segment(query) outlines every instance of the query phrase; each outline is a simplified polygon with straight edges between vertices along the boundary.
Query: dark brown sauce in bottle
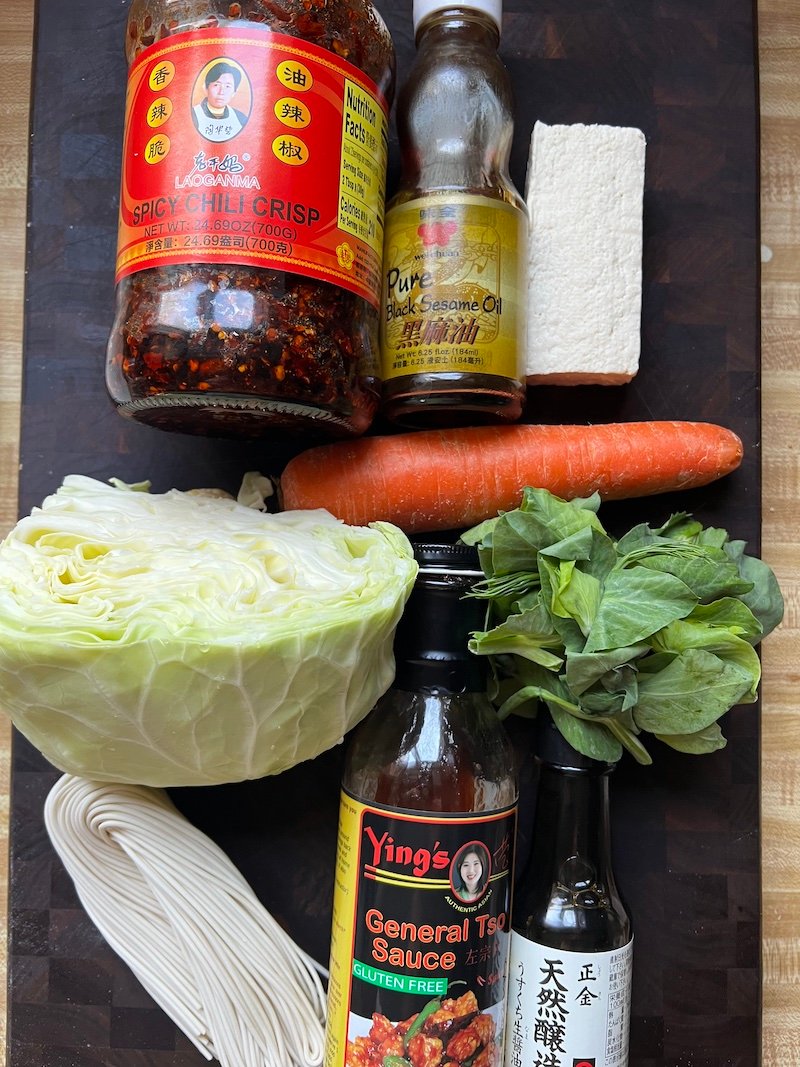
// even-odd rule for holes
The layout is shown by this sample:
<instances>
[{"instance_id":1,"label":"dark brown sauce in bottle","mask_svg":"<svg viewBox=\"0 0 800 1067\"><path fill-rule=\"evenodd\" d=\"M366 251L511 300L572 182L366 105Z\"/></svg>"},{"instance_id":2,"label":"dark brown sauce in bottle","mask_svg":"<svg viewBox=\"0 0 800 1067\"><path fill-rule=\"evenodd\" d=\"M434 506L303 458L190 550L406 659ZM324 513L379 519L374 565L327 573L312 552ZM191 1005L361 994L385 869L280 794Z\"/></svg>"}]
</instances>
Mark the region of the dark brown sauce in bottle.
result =
<instances>
[{"instance_id":1,"label":"dark brown sauce in bottle","mask_svg":"<svg viewBox=\"0 0 800 1067\"><path fill-rule=\"evenodd\" d=\"M517 785L512 747L486 695L485 663L466 648L470 631L482 627L482 602L462 597L481 576L475 551L464 546L420 545L414 550L421 569L395 638L397 669L395 684L351 737L344 773L335 887L325 1066L362 1067L370 1063L421 1062L420 1057L439 1049L443 1061L460 1065L479 1055L485 1063L500 1063L504 1024Z\"/></svg>"},{"instance_id":2,"label":"dark brown sauce in bottle","mask_svg":"<svg viewBox=\"0 0 800 1067\"><path fill-rule=\"evenodd\" d=\"M580 756L563 739L544 708L539 710L537 760L539 770L530 862L521 879L515 906L515 928L529 939L550 947L590 952L608 951L626 946L632 937L631 920L619 891L613 871L610 834L610 777L614 766Z\"/></svg>"},{"instance_id":3,"label":"dark brown sauce in bottle","mask_svg":"<svg viewBox=\"0 0 800 1067\"><path fill-rule=\"evenodd\" d=\"M609 778L614 765L595 761L575 751L562 736L545 707L539 707L536 723L536 757L539 774L529 860L516 886L511 953L505 1067L516 1067L543 1059L556 1037L566 1062L586 1062L601 1067L624 1067L628 1060L633 925L614 878L611 849Z\"/></svg>"},{"instance_id":4,"label":"dark brown sauce in bottle","mask_svg":"<svg viewBox=\"0 0 800 1067\"><path fill-rule=\"evenodd\" d=\"M343 785L362 799L419 810L461 812L492 810L515 802L517 791L513 752L505 731L487 697L485 663L467 650L470 631L482 628L484 607L481 601L461 599L482 575L470 549L460 546L419 546L416 551L421 571L394 641L397 664L394 685L351 739Z\"/></svg>"}]
</instances>

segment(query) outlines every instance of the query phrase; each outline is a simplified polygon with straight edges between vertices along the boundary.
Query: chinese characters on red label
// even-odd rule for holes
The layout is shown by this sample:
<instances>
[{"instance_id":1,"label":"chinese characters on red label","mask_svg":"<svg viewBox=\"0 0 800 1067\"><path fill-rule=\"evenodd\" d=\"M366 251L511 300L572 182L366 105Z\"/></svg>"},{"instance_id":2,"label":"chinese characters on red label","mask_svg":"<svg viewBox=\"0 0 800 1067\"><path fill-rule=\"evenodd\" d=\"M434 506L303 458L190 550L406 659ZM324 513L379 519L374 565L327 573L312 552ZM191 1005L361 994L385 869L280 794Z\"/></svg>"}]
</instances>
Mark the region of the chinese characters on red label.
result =
<instances>
[{"instance_id":1,"label":"chinese characters on red label","mask_svg":"<svg viewBox=\"0 0 800 1067\"><path fill-rule=\"evenodd\" d=\"M322 48L279 34L215 29L178 34L145 50L131 67L128 84L116 280L148 267L192 262L232 263L292 272L337 284L379 305L387 142L387 108L377 89L361 72Z\"/></svg>"}]
</instances>

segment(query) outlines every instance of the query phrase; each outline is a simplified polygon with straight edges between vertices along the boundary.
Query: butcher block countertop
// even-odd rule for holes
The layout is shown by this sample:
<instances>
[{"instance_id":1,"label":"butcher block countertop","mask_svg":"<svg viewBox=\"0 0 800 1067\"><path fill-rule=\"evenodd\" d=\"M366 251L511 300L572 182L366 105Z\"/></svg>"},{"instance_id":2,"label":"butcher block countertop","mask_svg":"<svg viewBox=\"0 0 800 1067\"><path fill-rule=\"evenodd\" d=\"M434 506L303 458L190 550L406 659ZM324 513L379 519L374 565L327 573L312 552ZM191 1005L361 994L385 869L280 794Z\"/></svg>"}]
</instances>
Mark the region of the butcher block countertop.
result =
<instances>
[{"instance_id":1,"label":"butcher block countertop","mask_svg":"<svg viewBox=\"0 0 800 1067\"><path fill-rule=\"evenodd\" d=\"M763 1014L763 1067L800 1063L800 734L800 377L800 7L795 0L758 0L761 117L762 323L762 383L763 555L776 572L786 599L785 623L763 644L762 723L761 737L763 916L762 926ZM3 239L0 266L0 527L4 533L16 520L28 139L27 88L29 84L34 0L3 5L0 39L0 216ZM9 802L9 730L5 724L0 729L0 921L5 925L6 857ZM5 981L0 986L0 1049L5 1047Z\"/></svg>"}]
</instances>

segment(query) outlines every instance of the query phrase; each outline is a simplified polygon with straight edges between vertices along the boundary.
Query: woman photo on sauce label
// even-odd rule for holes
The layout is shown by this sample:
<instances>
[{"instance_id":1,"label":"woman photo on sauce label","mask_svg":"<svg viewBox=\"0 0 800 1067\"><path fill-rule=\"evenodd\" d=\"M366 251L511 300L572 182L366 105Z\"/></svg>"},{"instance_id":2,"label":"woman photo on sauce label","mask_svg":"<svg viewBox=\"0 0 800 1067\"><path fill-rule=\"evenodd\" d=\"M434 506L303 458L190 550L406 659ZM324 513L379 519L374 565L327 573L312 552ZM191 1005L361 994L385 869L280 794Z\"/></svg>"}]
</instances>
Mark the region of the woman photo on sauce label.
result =
<instances>
[{"instance_id":1,"label":"woman photo on sauce label","mask_svg":"<svg viewBox=\"0 0 800 1067\"><path fill-rule=\"evenodd\" d=\"M473 841L462 847L455 856L450 871L450 882L454 896L463 903L470 903L480 900L485 892L490 876L490 857L487 849L481 842Z\"/></svg>"},{"instance_id":2,"label":"woman photo on sauce label","mask_svg":"<svg viewBox=\"0 0 800 1067\"><path fill-rule=\"evenodd\" d=\"M246 74L238 64L224 57L215 60L205 66L196 79L192 96L192 116L198 132L207 140L215 142L225 142L236 136L244 127L248 120L252 103L250 84ZM233 106L234 99L239 107Z\"/></svg>"}]
</instances>

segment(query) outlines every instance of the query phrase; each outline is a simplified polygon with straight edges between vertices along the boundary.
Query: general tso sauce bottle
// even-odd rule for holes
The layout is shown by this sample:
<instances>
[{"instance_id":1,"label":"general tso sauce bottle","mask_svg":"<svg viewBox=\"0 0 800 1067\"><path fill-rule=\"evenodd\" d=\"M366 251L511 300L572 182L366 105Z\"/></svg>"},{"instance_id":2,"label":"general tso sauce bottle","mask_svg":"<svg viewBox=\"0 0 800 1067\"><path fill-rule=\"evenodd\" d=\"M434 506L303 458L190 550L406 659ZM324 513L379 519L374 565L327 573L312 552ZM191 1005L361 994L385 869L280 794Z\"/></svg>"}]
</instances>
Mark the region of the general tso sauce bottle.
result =
<instances>
[{"instance_id":1,"label":"general tso sauce bottle","mask_svg":"<svg viewBox=\"0 0 800 1067\"><path fill-rule=\"evenodd\" d=\"M631 920L615 883L610 844L609 776L614 765L593 760L575 751L562 736L545 707L537 713L536 758L539 772L530 857L518 882L514 907L504 1067L528 1067L532 1064L555 1063L596 1067L625 1067L628 1062L633 935Z\"/></svg>"},{"instance_id":2,"label":"general tso sauce bottle","mask_svg":"<svg viewBox=\"0 0 800 1067\"><path fill-rule=\"evenodd\" d=\"M381 318L382 337L383 413L391 421L411 428L509 422L520 418L525 398L524 371L527 210L508 173L514 120L510 77L497 52L503 0L415 0L413 14L417 48L416 62L398 97L397 125L402 161L400 188L387 207Z\"/></svg>"},{"instance_id":3,"label":"general tso sauce bottle","mask_svg":"<svg viewBox=\"0 0 800 1067\"><path fill-rule=\"evenodd\" d=\"M119 220L116 315L108 347L106 386L122 414L163 429L232 436L255 436L301 432L306 436L335 437L358 435L369 427L379 401L379 305L387 144L387 116L393 91L395 54L387 28L369 0L132 0L127 31L128 82Z\"/></svg>"},{"instance_id":4,"label":"general tso sauce bottle","mask_svg":"<svg viewBox=\"0 0 800 1067\"><path fill-rule=\"evenodd\" d=\"M397 668L395 684L351 738L343 779L334 898L325 1067L360 1067L430 1063L498 1065L502 1060L517 791L513 752L503 727L487 699L484 662L467 651L468 633L483 626L482 601L461 599L481 575L475 551L467 546L417 545L415 552L421 570L395 637Z\"/></svg>"}]
</instances>

